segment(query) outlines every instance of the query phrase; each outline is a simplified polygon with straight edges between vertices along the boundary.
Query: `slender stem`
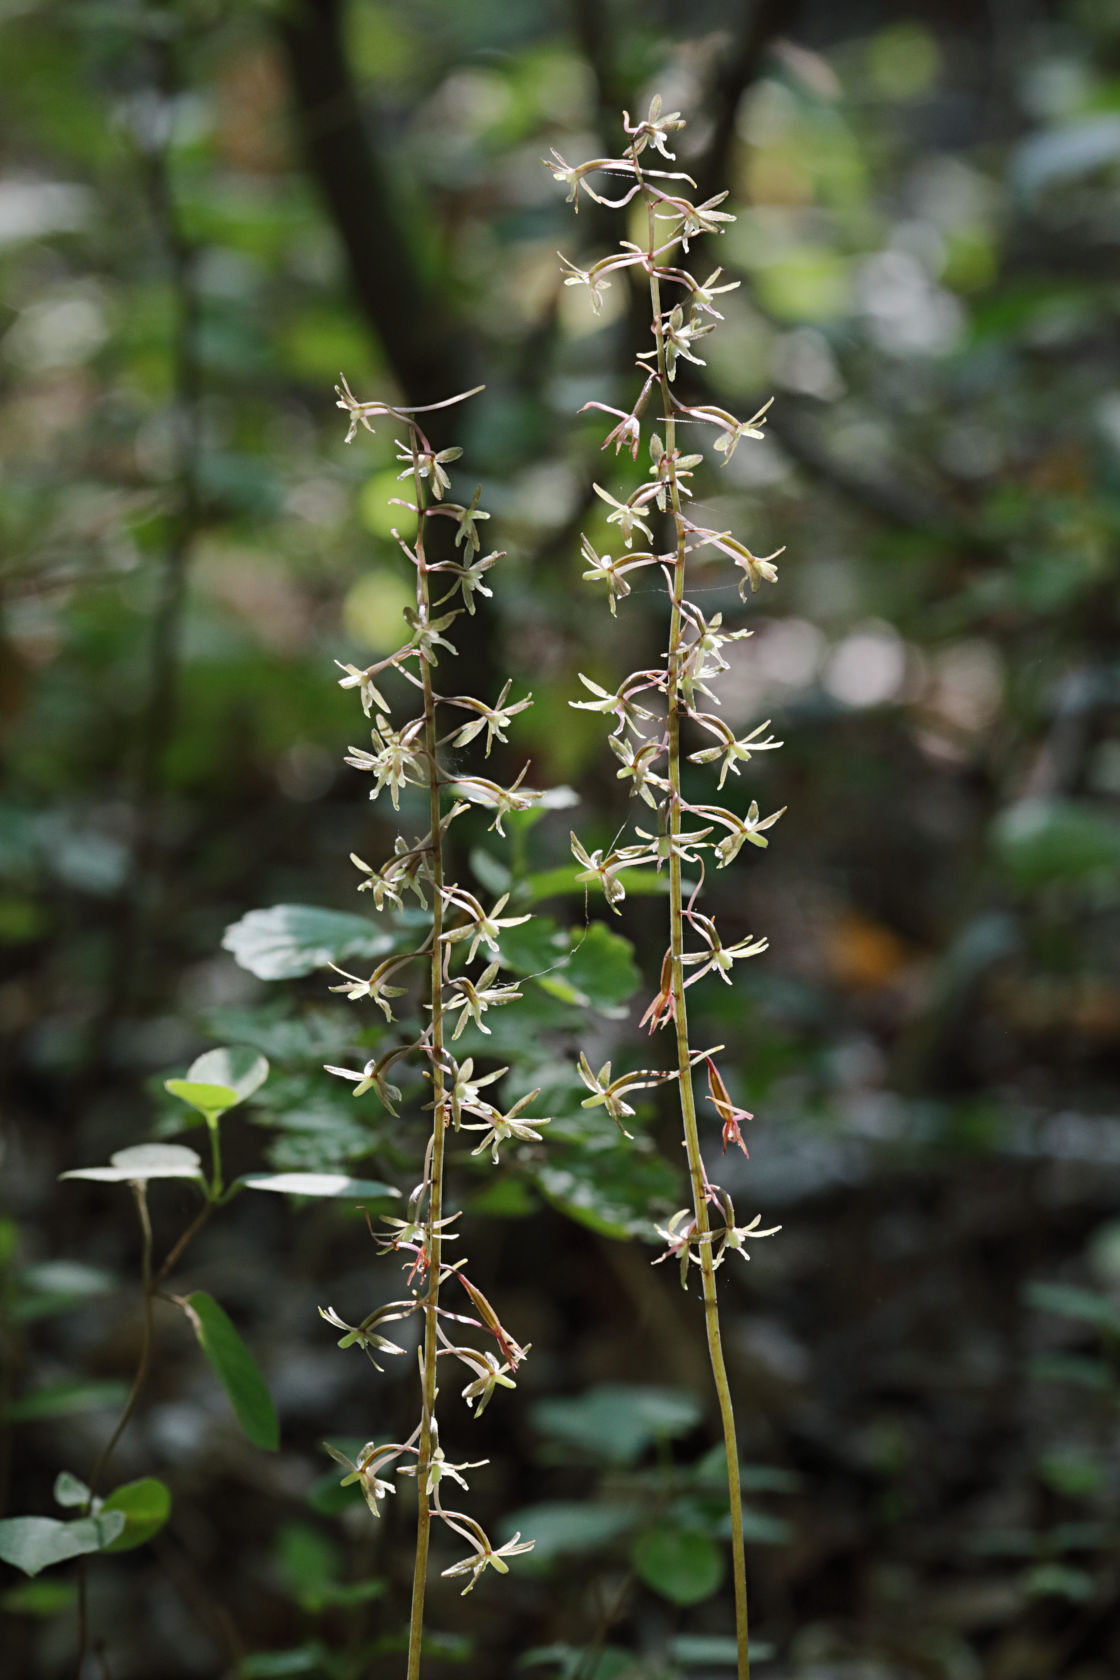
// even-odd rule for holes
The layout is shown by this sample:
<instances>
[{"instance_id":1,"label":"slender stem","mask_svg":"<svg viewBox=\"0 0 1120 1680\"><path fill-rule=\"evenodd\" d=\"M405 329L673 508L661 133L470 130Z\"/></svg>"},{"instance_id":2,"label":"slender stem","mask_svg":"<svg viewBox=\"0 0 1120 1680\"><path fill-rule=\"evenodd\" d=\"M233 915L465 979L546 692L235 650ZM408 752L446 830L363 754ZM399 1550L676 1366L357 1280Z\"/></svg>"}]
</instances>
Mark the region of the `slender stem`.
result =
<instances>
[{"instance_id":1,"label":"slender stem","mask_svg":"<svg viewBox=\"0 0 1120 1680\"><path fill-rule=\"evenodd\" d=\"M145 1182L135 1181L130 1184L136 1203L142 1237L141 1273L143 1296L143 1313L141 1345L137 1367L129 1393L115 1427L99 1456L90 1477L89 1498L91 1507L114 1451L134 1413L150 1371L153 1331L153 1303L155 1290L152 1273L152 1233ZM87 1558L83 1556L79 1566L78 1591L78 1647L75 1673L79 1680L85 1663L89 1640Z\"/></svg>"},{"instance_id":2,"label":"slender stem","mask_svg":"<svg viewBox=\"0 0 1120 1680\"><path fill-rule=\"evenodd\" d=\"M153 1295L158 1293L186 1249L211 1216L217 1204L213 1201L208 1199L190 1224L183 1232L171 1249L155 1275L152 1286Z\"/></svg>"},{"instance_id":3,"label":"slender stem","mask_svg":"<svg viewBox=\"0 0 1120 1680\"><path fill-rule=\"evenodd\" d=\"M433 1097L433 1128L425 1238L429 1266L427 1291L422 1305L425 1319L421 1431L417 1467L418 1512L406 1680L419 1680L431 1518L427 1480L435 1436L435 1417L438 1305L441 1265L441 1237L439 1223L442 1210L444 1156L447 1118L444 1098L442 980L443 867L440 788L436 754L436 708L429 662L421 653L424 700L424 740L428 774L431 837L431 880L433 899L430 988L431 992L431 1070ZM415 426L409 426L418 521L417 543L417 601L421 624L426 622L430 604L428 573L424 543L424 499Z\"/></svg>"},{"instance_id":4,"label":"slender stem","mask_svg":"<svg viewBox=\"0 0 1120 1680\"><path fill-rule=\"evenodd\" d=\"M153 1324L152 1232L147 1201L147 1188L145 1182L133 1182L130 1186L135 1198L142 1234L142 1254L143 1322L141 1348L136 1372L131 1389L115 1429L103 1448L91 1475L89 1486L91 1498L95 1496L112 1454L134 1412L150 1368Z\"/></svg>"},{"instance_id":5,"label":"slender stem","mask_svg":"<svg viewBox=\"0 0 1120 1680\"><path fill-rule=\"evenodd\" d=\"M702 1159L692 1078L683 964L684 927L681 860L679 842L682 824L681 799L680 722L682 707L680 684L680 653L686 560L685 531L675 459L675 426L666 359L659 281L653 253L656 249L654 206L647 192L650 291L672 512L676 531L676 557L673 575L667 680L670 871L671 964L680 1100L701 1275L707 1342L723 1431L728 1473L738 1665L738 1680L749 1680L748 1611L739 1462L734 1412L722 1345L707 1199L707 1177Z\"/></svg>"},{"instance_id":6,"label":"slender stem","mask_svg":"<svg viewBox=\"0 0 1120 1680\"><path fill-rule=\"evenodd\" d=\"M221 1197L223 1189L220 1146L219 1123L213 1116L207 1115L206 1124L209 1135L212 1169L212 1179L209 1195L211 1203Z\"/></svg>"}]
</instances>

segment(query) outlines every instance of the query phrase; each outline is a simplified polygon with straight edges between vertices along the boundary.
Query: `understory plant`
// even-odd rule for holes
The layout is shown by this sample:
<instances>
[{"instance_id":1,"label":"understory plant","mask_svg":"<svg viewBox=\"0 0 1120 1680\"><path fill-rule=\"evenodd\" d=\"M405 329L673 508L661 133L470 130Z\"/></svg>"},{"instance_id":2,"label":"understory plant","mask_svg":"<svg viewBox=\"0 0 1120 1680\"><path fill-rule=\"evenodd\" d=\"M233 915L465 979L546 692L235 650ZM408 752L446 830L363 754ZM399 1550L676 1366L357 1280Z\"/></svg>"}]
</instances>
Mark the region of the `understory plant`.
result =
<instances>
[{"instance_id":1,"label":"understory plant","mask_svg":"<svg viewBox=\"0 0 1120 1680\"><path fill-rule=\"evenodd\" d=\"M692 479L705 460L696 440L714 431L713 447L725 466L742 440L761 440L767 404L748 420L678 394L677 377L684 364L705 366L697 348L722 318L717 300L738 282L722 282L719 267L700 282L685 264L694 238L720 234L733 217L724 209L725 191L698 204L685 194L696 185L682 169L650 167L652 155L670 165L677 162L668 142L685 122L654 98L644 121L622 120L627 143L621 156L570 164L556 152L549 167L578 211L581 193L610 210L644 209L642 235L584 269L564 259L566 285L586 287L596 312L613 275L647 281L652 345L637 355L638 392L629 410L590 401L615 421L604 442L638 462L644 424L648 429L648 477L621 497L594 483L622 543L619 554L601 553L583 536L584 579L605 587L612 616L630 593L632 576L646 570L664 582L668 622L665 652L658 666L629 672L613 691L580 673L588 696L571 704L609 720L608 744L619 764L617 774L652 813L631 843L588 850L573 833L572 847L585 883L597 885L616 914L625 896L624 872L647 867L668 873L669 935L658 988L642 1020L651 1033L671 1026L691 1200L658 1230L687 1290L691 1275L699 1273L708 1350L722 1427L729 1493L739 1680L749 1677L748 1612L736 1422L721 1337L716 1274L730 1254L749 1258L749 1243L780 1228L762 1229L762 1215L740 1223L729 1193L713 1180L704 1158L693 1073L701 1067L723 1145L746 1149L740 1125L752 1117L733 1101L713 1050L696 1051L690 1042L686 992L708 976L730 984L734 965L764 952L768 941L752 935L725 943L714 917L698 907L709 861L726 869L746 846L764 848L780 810L763 817L755 800L741 813L684 791L685 732L701 742L686 757L701 766L719 766L719 790L760 752L778 747L765 721L741 737L717 714L716 682L729 667L723 650L752 632L726 627L721 610L708 615L686 592L686 570L704 567L705 589L712 588L711 560L731 560L744 603L765 582L776 581L775 554L759 557L727 530L712 528L692 509ZM655 1077L645 1072L612 1078L610 1063L595 1072L583 1056L579 1071L590 1092L584 1106L603 1105L621 1127L633 1111L625 1098ZM656 546L662 518L669 524L670 547Z\"/></svg>"},{"instance_id":2,"label":"understory plant","mask_svg":"<svg viewBox=\"0 0 1120 1680\"><path fill-rule=\"evenodd\" d=\"M91 1624L86 1564L92 1554L130 1551L157 1536L171 1514L171 1490L161 1479L148 1475L103 1492L114 1455L139 1406L153 1369L157 1303L175 1309L187 1322L228 1399L243 1433L260 1450L275 1451L279 1444L279 1423L265 1379L225 1309L205 1290L177 1293L171 1284L189 1249L214 1216L246 1190L357 1199L392 1194L392 1186L339 1174L251 1172L227 1182L223 1167L222 1122L224 1115L256 1096L270 1074L267 1059L249 1049L236 1046L208 1051L194 1061L185 1078L167 1080L164 1087L183 1107L168 1116L164 1131L203 1125L208 1139L208 1165L190 1146L161 1140L118 1149L105 1165L70 1169L61 1178L127 1186L135 1205L140 1235L141 1322L136 1367L117 1420L84 1481L69 1467L60 1468L54 1483L54 1500L69 1518L29 1515L0 1520L0 1557L33 1578L47 1568L77 1558L78 1673L91 1643L105 1656ZM197 1197L192 1215L159 1258L150 1198L152 1184L171 1180ZM25 1403L28 1418L59 1416L83 1401L82 1385L62 1384L56 1394L30 1395Z\"/></svg>"},{"instance_id":3,"label":"understory plant","mask_svg":"<svg viewBox=\"0 0 1120 1680\"><path fill-rule=\"evenodd\" d=\"M489 1036L486 1015L521 998L517 981L499 978L502 932L530 921L530 914L509 914L507 891L487 901L450 877L448 831L473 805L491 816L489 828L505 835L504 820L540 801L540 793L524 785L527 764L508 786L481 773L452 770L446 760L472 747L485 760L532 698L511 699L511 680L491 702L444 690L444 672L457 651L448 633L475 612L475 594L491 595L486 579L501 553L481 553L479 490L464 504L450 499L450 467L463 453L458 447L435 448L425 430L428 414L464 400L462 395L421 410L355 399L344 378L337 394L350 419L348 440L383 419L402 429L396 445L407 490L399 502L413 522L409 537L393 532L415 578L415 606L405 610L408 635L393 654L365 668L344 664L341 685L355 691L370 727L370 747L352 747L345 762L373 778L372 799L388 791L394 810L417 815L420 832L398 833L391 856L377 867L352 854L361 891L415 934L366 976L342 971L336 990L358 1005L372 1002L392 1026L395 999L409 994L414 976L424 1016L418 1030L394 1030L387 1048L357 1069L329 1066L327 1071L354 1084L355 1097L371 1091L393 1117L404 1107L400 1069L410 1063L420 1074L420 1101L410 1089L408 1108L426 1107L430 1120L419 1180L408 1194L404 1218L383 1215L379 1248L403 1258L407 1292L351 1325L330 1307L319 1310L342 1333L340 1347L360 1347L379 1370L379 1357L405 1351L384 1332L417 1314L422 1319L419 1419L406 1441L369 1441L354 1461L330 1447L377 1516L381 1500L396 1489L389 1472L416 1477L418 1503L407 1665L408 1680L420 1675L431 1530L434 1518L468 1550L442 1574L465 1579L468 1593L487 1569L508 1574L509 1559L532 1549L520 1536L495 1546L477 1519L446 1500L450 1484L467 1489L465 1473L486 1461L454 1462L445 1455L437 1409L440 1371L467 1376L461 1397L477 1417L498 1388L512 1388L525 1353L467 1270L467 1257L446 1258L446 1245L460 1241L460 1210L450 1206L445 1181L449 1140L481 1133L469 1152L498 1165L505 1145L540 1142L549 1119L526 1113L540 1092L534 1089L506 1108L492 1098L508 1067L476 1069L473 1056L457 1054L457 1042L468 1025ZM386 692L390 671L403 691L396 718ZM445 1298L455 1284L455 1307Z\"/></svg>"}]
</instances>

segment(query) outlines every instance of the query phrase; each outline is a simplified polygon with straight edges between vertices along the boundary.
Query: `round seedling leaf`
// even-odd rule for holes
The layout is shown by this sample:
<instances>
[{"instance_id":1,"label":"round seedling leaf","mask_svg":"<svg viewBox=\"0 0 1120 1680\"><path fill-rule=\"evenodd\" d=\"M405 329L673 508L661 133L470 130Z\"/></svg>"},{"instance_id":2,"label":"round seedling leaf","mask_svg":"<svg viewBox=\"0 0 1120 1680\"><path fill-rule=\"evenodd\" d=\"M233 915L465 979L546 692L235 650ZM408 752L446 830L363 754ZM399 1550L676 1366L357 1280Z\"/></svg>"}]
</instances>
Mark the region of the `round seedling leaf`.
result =
<instances>
[{"instance_id":1,"label":"round seedling leaf","mask_svg":"<svg viewBox=\"0 0 1120 1680\"><path fill-rule=\"evenodd\" d=\"M241 1100L236 1090L223 1084L213 1084L192 1080L171 1079L164 1082L167 1091L199 1112L209 1121L213 1121Z\"/></svg>"},{"instance_id":2,"label":"round seedling leaf","mask_svg":"<svg viewBox=\"0 0 1120 1680\"><path fill-rule=\"evenodd\" d=\"M126 1520L122 1512L113 1512L67 1523L57 1519L33 1516L0 1520L0 1558L32 1577L48 1567L65 1562L74 1557L105 1549L123 1530Z\"/></svg>"},{"instance_id":3,"label":"round seedling leaf","mask_svg":"<svg viewBox=\"0 0 1120 1680\"><path fill-rule=\"evenodd\" d=\"M102 1549L109 1552L121 1552L131 1550L144 1544L160 1530L169 1518L171 1507L171 1496L167 1485L155 1478L143 1478L120 1486L104 1500L100 1513L121 1512L125 1519L123 1532Z\"/></svg>"},{"instance_id":4,"label":"round seedling leaf","mask_svg":"<svg viewBox=\"0 0 1120 1680\"><path fill-rule=\"evenodd\" d=\"M206 1052L193 1062L187 1074L188 1081L220 1086L235 1092L238 1102L244 1102L262 1086L269 1074L269 1063L263 1055L245 1045L213 1049Z\"/></svg>"},{"instance_id":5,"label":"round seedling leaf","mask_svg":"<svg viewBox=\"0 0 1120 1680\"><path fill-rule=\"evenodd\" d=\"M116 1152L112 1155L108 1166L69 1170L60 1175L60 1179L85 1179L106 1182L143 1182L158 1178L202 1178L200 1158L194 1150L182 1145L158 1143L133 1146Z\"/></svg>"}]
</instances>

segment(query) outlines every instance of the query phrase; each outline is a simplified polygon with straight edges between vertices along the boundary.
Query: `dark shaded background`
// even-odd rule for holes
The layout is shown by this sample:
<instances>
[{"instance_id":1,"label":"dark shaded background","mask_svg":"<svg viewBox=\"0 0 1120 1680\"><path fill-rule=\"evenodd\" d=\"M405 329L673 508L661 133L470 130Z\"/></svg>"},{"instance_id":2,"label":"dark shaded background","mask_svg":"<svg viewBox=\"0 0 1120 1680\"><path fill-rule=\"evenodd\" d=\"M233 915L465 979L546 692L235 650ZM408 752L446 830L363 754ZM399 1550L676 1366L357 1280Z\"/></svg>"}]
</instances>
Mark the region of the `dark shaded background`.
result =
<instances>
[{"instance_id":1,"label":"dark shaded background","mask_svg":"<svg viewBox=\"0 0 1120 1680\"><path fill-rule=\"evenodd\" d=\"M456 681L489 695L510 671L536 698L517 735L536 782L576 785L581 833L610 839L619 790L593 720L568 709L577 669L616 679L657 645L656 601L634 597L613 621L579 582L578 533L606 534L589 480L624 481L579 404L621 399L648 326L619 279L600 318L560 282L557 255L602 254L625 228L583 209L577 222L538 160L617 148L619 106L641 109L654 88L690 118L681 156L707 192L729 184L739 221L696 259L742 279L687 386L744 415L775 394L767 444L740 448L707 506L761 553L786 544L780 586L755 599L725 705L737 725L771 718L786 747L748 770L764 810L789 804L772 846L718 880L711 900L734 935L767 933L772 951L721 997L698 993L697 1042L726 1041L753 1122L750 1161L728 1171L743 1210L785 1227L723 1289L745 1454L755 1474L754 1624L796 1680L1103 1680L1119 1672L1116 1357L1120 1325L1118 525L1120 521L1120 14L1104 0L910 5L489 3L8 3L0 8L0 1012L5 1048L5 1514L48 1511L56 1470L86 1471L113 1418L80 1387L54 1406L28 1400L50 1385L127 1378L136 1355L135 1232L109 1190L54 1185L57 1172L149 1136L167 1107L160 1082L212 1042L260 1042L284 1078L271 1111L231 1129L234 1165L338 1163L407 1178L408 1139L376 1137L310 1071L331 1040L322 979L268 988L221 951L222 930L249 910L287 900L356 909L348 850L381 856L393 832L340 759L356 723L329 661L388 652L403 585L383 503L395 474L388 432L345 448L332 382L421 404L483 379L488 389L437 437L463 444L508 561ZM316 1303L360 1304L373 1258L362 1221L262 1199L233 1209L191 1256L188 1282L220 1292L269 1370L286 1432L277 1460L245 1447L176 1323L162 1329L153 1389L116 1467L172 1482L176 1519L155 1548L92 1565L95 1614L113 1676L233 1674L240 1653L304 1650L303 1665L243 1672L393 1675L408 1576L408 1510L373 1525L309 1507L320 1437L404 1428L415 1396L325 1340ZM604 1383L667 1384L707 1398L698 1314L642 1246L594 1233L530 1191L472 1222L471 1250L534 1359L476 1430L495 1462L475 1490L480 1515L611 1490L610 1448L558 1448L545 1403ZM472 1641L432 1661L432 1673L506 1674L531 1646L608 1640L598 1676L661 1676L676 1632L727 1633L726 1594L684 1613L626 1580L626 1554L600 1535L549 1576L522 1569L464 1602L438 1584L432 1622ZM7 1674L65 1674L74 1636L65 1569L31 1593L5 1569ZM623 925L649 979L624 1022L595 1020L586 1037L630 1057L662 947L657 904L640 900ZM385 1580L374 1603L308 1602L309 1556L328 1554L340 1581ZM104 1268L110 1292L43 1307L59 1260ZM533 831L538 866L565 861L568 812ZM707 1413L673 1451L691 1463L713 1439ZM191 1209L169 1191L155 1205L169 1238ZM650 1123L673 1163L672 1116Z\"/></svg>"}]
</instances>

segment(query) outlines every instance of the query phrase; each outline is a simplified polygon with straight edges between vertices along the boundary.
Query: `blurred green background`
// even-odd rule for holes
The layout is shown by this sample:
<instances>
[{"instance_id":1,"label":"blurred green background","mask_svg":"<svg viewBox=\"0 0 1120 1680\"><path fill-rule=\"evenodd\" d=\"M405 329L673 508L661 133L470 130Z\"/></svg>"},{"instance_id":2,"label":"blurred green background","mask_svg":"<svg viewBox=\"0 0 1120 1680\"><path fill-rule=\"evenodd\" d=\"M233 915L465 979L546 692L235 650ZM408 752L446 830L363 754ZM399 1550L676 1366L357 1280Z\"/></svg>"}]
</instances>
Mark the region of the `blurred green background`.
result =
<instances>
[{"instance_id":1,"label":"blurred green background","mask_svg":"<svg viewBox=\"0 0 1120 1680\"><path fill-rule=\"evenodd\" d=\"M628 406L649 317L618 276L598 317L562 282L556 250L583 264L627 233L625 218L572 211L539 160L615 152L620 107L643 111L653 90L689 118L679 156L707 193L729 186L737 223L693 259L743 281L680 388L745 416L774 395L766 443L745 446L697 492L711 522L782 558L780 584L751 603L723 703L737 728L771 720L786 749L750 764L743 797L790 808L771 841L710 886L726 937L766 933L772 948L733 986L697 990L696 1043L726 1042L737 1098L754 1111L749 1160L726 1164L739 1212L785 1228L722 1288L751 1502L754 1626L789 1680L1104 1680L1120 1671L1117 1354L1120 1347L1120 590L1120 12L1105 0L759 2L250 0L0 0L0 1031L4 1044L4 1515L47 1511L57 1469L85 1474L113 1421L95 1384L128 1379L137 1354L136 1239L122 1196L54 1182L58 1171L175 1127L161 1083L215 1041L262 1049L274 1075L229 1145L239 1166L338 1167L413 1183L419 1144L315 1072L355 1042L354 1016L328 1004L324 975L270 985L221 946L226 927L279 902L358 912L348 851L379 860L394 829L340 757L361 723L331 664L391 652L409 579L393 539L391 429L347 447L331 389L341 368L358 394L423 404L484 380L485 393L432 430L437 446L463 444L465 500L480 481L493 543L510 553L463 646L458 692L534 691L500 768L581 796L521 835L536 871L566 863L568 828L601 845L627 814L595 720L569 709L578 669L612 685L660 645L659 597L636 590L614 620L580 577L579 536L608 537L590 482L634 483L584 401ZM704 1452L714 1439L698 1312L635 1232L682 1201L673 1115L650 1105L634 1157L576 1135L575 1047L641 1065L638 1019L657 985L663 906L643 897L616 924L646 977L640 990L617 941L583 975L590 1015L542 995L530 1017L566 1142L551 1166L542 1145L500 1194L460 1162L470 1252L533 1360L461 1446L491 1454L470 1506L500 1530L503 1514L544 1505L538 1560L465 1600L436 1584L432 1672L492 1677L536 1649L537 1672L613 1679L725 1673L729 1607L705 1543ZM317 1303L364 1310L396 1286L358 1218L261 1199L215 1223L185 1270L225 1298L273 1382L285 1443L274 1459L248 1448L172 1323L117 1471L166 1477L177 1514L155 1547L91 1565L94 1612L112 1675L397 1674L408 1577L408 1512L328 1514L319 1441L411 1429L412 1368L380 1379L323 1332ZM2 1603L13 1676L70 1673L73 1578L62 1569L29 1587L5 1568ZM694 1576L691 1610L657 1587L650 1544L685 1535L669 1575ZM191 1208L172 1191L153 1204L170 1241ZM583 926L579 894L543 906L560 925Z\"/></svg>"}]
</instances>

